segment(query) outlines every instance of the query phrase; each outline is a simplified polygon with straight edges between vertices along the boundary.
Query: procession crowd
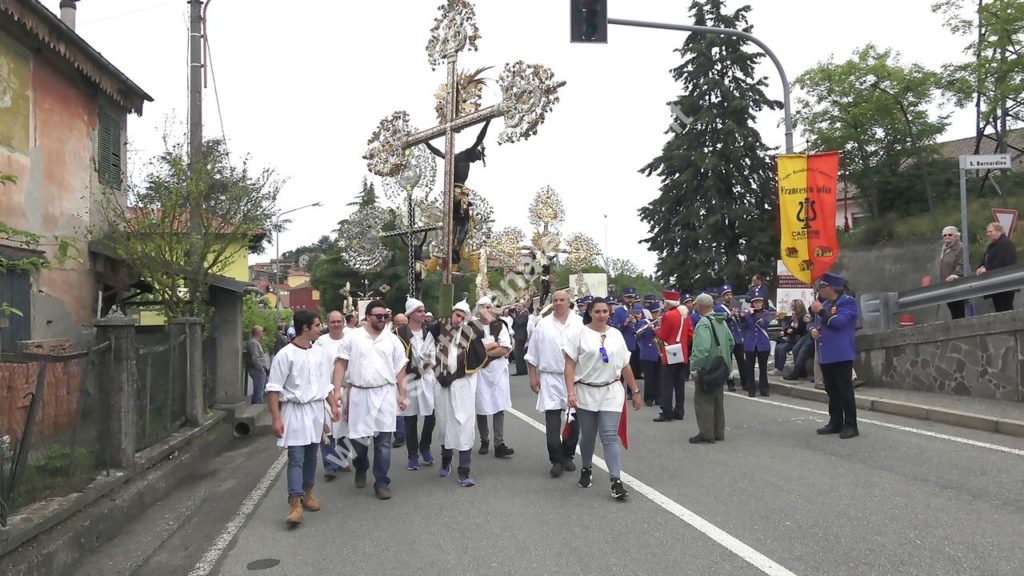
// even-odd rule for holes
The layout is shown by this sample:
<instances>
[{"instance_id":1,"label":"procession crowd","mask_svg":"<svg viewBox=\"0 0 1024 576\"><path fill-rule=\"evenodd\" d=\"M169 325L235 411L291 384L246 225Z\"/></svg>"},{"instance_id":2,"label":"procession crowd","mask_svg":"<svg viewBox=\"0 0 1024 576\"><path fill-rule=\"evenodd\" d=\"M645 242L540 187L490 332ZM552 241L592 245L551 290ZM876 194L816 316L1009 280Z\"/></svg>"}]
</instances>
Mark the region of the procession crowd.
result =
<instances>
[{"instance_id":1,"label":"procession crowd","mask_svg":"<svg viewBox=\"0 0 1024 576\"><path fill-rule=\"evenodd\" d=\"M626 409L659 404L658 423L684 419L684 381L694 377L693 405L699 432L688 441L694 444L711 444L725 440L724 390L736 390L736 380L749 395L768 395L767 362L772 348L767 327L775 315L766 309L767 290L756 276L747 299L750 308L736 306L728 284L691 297L672 289L640 299L635 289L626 288L620 301L614 297L577 299L575 312L566 290L555 291L542 314L526 302L499 312L488 297L479 298L473 310L465 300L454 305L449 315L434 322L419 299L408 298L404 312L392 315L382 300L370 301L360 322L331 311L326 334L316 313L298 310L293 316L294 338L274 355L264 389L278 446L287 450L288 525L299 525L305 512L321 508L313 490L319 461L323 459L326 479L353 468L355 487L366 488L371 470L376 497L391 499L391 449L406 445L408 471L436 465L438 477L454 476L460 487L474 486L471 450L508 459L516 452L504 442L504 414L511 406L509 358L514 356L517 374L528 374L530 389L537 394L536 409L544 414L551 477L579 470L578 486L593 486L593 454L598 438L602 444L612 498L625 499L629 493L621 478L622 448L627 447ZM854 299L843 293L844 279L828 273L817 284L819 297L799 319L809 327L829 397L829 422L817 432L851 438L858 434L852 384L853 334L858 313ZM435 441L440 445L439 464L431 448ZM581 457L579 469L574 462L578 444Z\"/></svg>"}]
</instances>

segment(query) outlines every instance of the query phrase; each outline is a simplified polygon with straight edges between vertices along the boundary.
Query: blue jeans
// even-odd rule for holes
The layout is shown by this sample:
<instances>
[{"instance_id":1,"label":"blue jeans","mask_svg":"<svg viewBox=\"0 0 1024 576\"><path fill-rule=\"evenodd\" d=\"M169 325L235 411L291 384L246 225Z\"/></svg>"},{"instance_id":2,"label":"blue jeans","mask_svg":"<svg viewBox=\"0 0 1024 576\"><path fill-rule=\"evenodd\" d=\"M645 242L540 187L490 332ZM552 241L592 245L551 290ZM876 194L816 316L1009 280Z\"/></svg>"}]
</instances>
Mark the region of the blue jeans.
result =
<instances>
[{"instance_id":1,"label":"blue jeans","mask_svg":"<svg viewBox=\"0 0 1024 576\"><path fill-rule=\"evenodd\" d=\"M249 367L247 370L249 376L253 382L253 390L251 398L251 404L258 404L263 403L266 384L268 379L268 375L262 368L254 367Z\"/></svg>"},{"instance_id":2,"label":"blue jeans","mask_svg":"<svg viewBox=\"0 0 1024 576\"><path fill-rule=\"evenodd\" d=\"M788 354L796 346L796 342L792 338L788 341L777 343L775 349L775 368L780 371L782 371L785 365Z\"/></svg>"},{"instance_id":3,"label":"blue jeans","mask_svg":"<svg viewBox=\"0 0 1024 576\"><path fill-rule=\"evenodd\" d=\"M287 446L288 453L287 474L287 484L288 496L303 496L305 488L313 488L317 467L317 457L318 443L301 446Z\"/></svg>"},{"instance_id":4,"label":"blue jeans","mask_svg":"<svg viewBox=\"0 0 1024 576\"><path fill-rule=\"evenodd\" d=\"M336 439L330 435L330 443L326 444L321 443L320 448L324 469L328 472L336 472L341 470L341 466L336 462L341 461L347 462L352 456L351 454L345 454L344 457L337 451L337 446L341 446L345 451L346 438Z\"/></svg>"},{"instance_id":5,"label":"blue jeans","mask_svg":"<svg viewBox=\"0 0 1024 576\"><path fill-rule=\"evenodd\" d=\"M374 453L373 460L374 487L378 488L389 485L391 481L388 475L390 464L392 441L392 434L388 432L379 432L373 438ZM370 468L368 457L368 446L358 441L351 441L356 454L353 465L357 472L364 472Z\"/></svg>"},{"instance_id":6,"label":"blue jeans","mask_svg":"<svg viewBox=\"0 0 1024 576\"><path fill-rule=\"evenodd\" d=\"M583 467L591 468L596 439L599 435L604 451L604 456L612 482L621 478L621 443L618 434L619 421L621 416L621 412L607 411L590 411L577 408L576 413L580 431L579 442Z\"/></svg>"}]
</instances>

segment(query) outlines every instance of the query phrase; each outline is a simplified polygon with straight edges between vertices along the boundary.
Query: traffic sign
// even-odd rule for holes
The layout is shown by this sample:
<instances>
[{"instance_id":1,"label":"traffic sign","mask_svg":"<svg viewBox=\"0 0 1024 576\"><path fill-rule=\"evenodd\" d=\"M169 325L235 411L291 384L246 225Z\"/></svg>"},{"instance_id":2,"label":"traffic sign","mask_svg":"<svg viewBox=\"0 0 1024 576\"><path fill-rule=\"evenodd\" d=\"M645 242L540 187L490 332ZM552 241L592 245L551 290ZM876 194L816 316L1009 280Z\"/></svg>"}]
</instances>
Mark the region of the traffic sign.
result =
<instances>
[{"instance_id":1,"label":"traffic sign","mask_svg":"<svg viewBox=\"0 0 1024 576\"><path fill-rule=\"evenodd\" d=\"M985 155L963 155L959 156L960 170L978 170L1007 169L1011 169L1011 159L1010 154L989 154Z\"/></svg>"},{"instance_id":2,"label":"traffic sign","mask_svg":"<svg viewBox=\"0 0 1024 576\"><path fill-rule=\"evenodd\" d=\"M992 213L996 221L1002 224L1007 237L1012 237L1017 218L1018 211L1013 209L1005 209L993 208Z\"/></svg>"}]
</instances>

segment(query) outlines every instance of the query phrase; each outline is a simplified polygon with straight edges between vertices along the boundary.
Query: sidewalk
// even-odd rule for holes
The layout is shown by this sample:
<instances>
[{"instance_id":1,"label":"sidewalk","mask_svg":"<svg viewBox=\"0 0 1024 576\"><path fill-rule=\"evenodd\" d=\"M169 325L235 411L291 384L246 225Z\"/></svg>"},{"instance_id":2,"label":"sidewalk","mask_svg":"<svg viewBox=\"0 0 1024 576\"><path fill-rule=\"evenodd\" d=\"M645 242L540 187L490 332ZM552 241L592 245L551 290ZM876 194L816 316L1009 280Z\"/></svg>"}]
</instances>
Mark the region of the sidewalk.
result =
<instances>
[{"instance_id":1,"label":"sidewalk","mask_svg":"<svg viewBox=\"0 0 1024 576\"><path fill-rule=\"evenodd\" d=\"M1024 402L994 400L957 396L938 393L873 387L865 385L856 388L856 400L859 409L939 422L952 425L1021 437L1024 437ZM824 391L815 389L813 383L804 379L793 381L784 380L779 376L768 376L772 392L805 399L827 402L827 396Z\"/></svg>"}]
</instances>

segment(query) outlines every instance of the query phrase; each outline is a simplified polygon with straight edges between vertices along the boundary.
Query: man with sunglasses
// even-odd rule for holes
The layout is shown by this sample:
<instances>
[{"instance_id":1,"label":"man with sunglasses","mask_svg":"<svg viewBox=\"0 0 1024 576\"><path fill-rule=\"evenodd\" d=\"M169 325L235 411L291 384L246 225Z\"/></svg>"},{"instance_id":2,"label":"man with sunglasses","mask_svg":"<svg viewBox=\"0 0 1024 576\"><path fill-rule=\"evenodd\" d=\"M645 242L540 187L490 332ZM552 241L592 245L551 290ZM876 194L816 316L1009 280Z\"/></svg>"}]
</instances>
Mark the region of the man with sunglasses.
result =
<instances>
[{"instance_id":1,"label":"man with sunglasses","mask_svg":"<svg viewBox=\"0 0 1024 576\"><path fill-rule=\"evenodd\" d=\"M859 436L856 415L856 406L853 387L853 362L856 356L855 335L858 314L856 300L845 293L845 282L843 278L831 273L826 273L817 281L817 286L824 301L815 300L808 309L818 318L818 323L810 332L817 345L817 356L822 374L824 387L829 399L829 423L817 430L817 434L838 434L842 440Z\"/></svg>"},{"instance_id":2,"label":"man with sunglasses","mask_svg":"<svg viewBox=\"0 0 1024 576\"><path fill-rule=\"evenodd\" d=\"M349 424L349 433L356 455L354 462L356 488L363 488L366 484L366 473L370 466L368 458L368 444L371 438L374 445L373 469L375 494L382 500L391 498L389 471L392 443L392 435L395 431L398 411L406 409L405 368L407 361L403 344L395 335L385 329L391 315L383 301L375 300L366 305L365 326L348 332L342 340L334 368L333 383L336 394L340 392L343 382L346 388L345 414ZM351 376L351 382L345 382L346 372Z\"/></svg>"}]
</instances>

